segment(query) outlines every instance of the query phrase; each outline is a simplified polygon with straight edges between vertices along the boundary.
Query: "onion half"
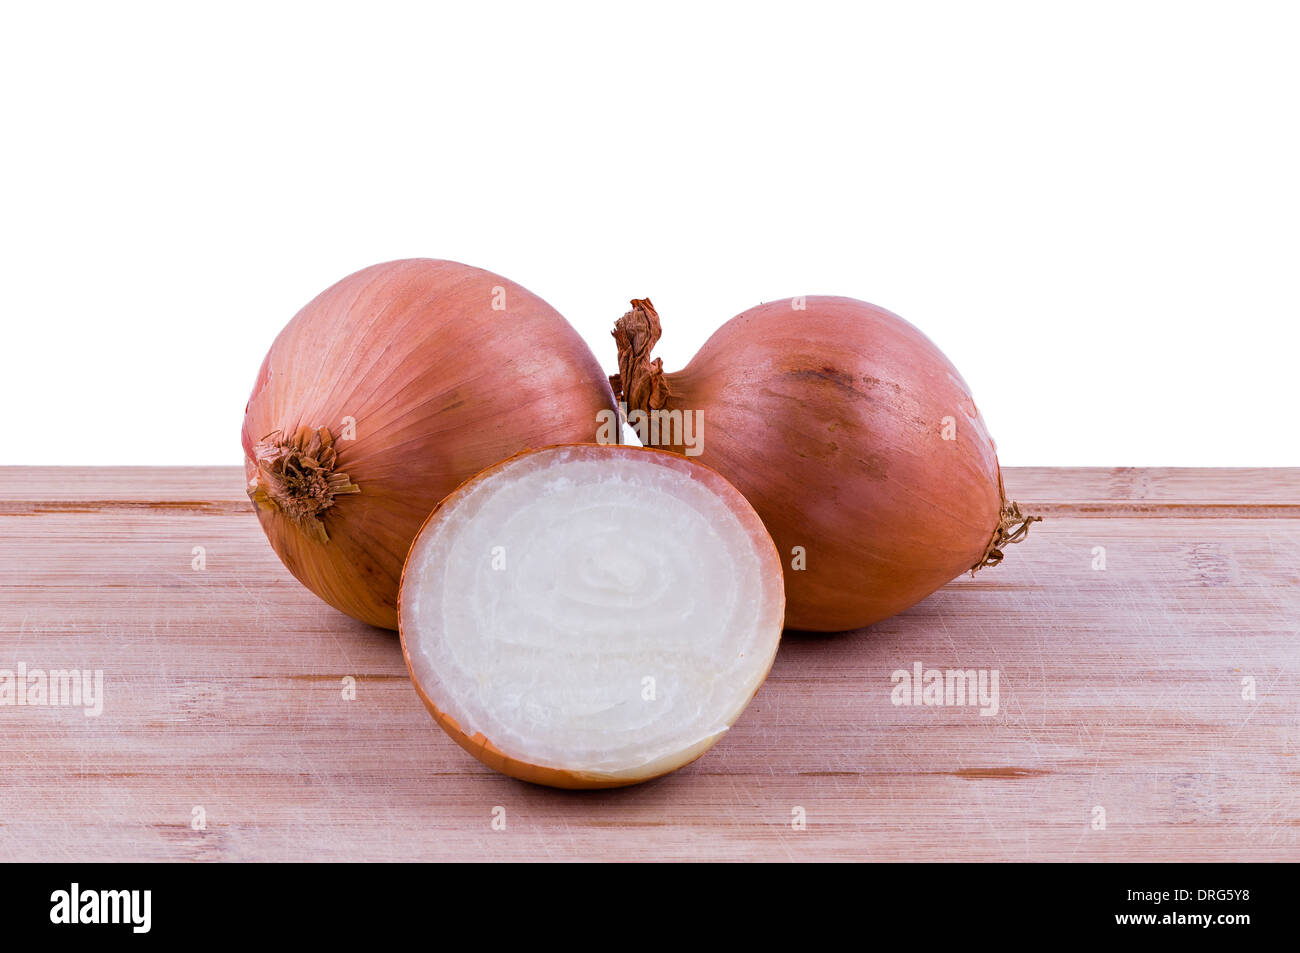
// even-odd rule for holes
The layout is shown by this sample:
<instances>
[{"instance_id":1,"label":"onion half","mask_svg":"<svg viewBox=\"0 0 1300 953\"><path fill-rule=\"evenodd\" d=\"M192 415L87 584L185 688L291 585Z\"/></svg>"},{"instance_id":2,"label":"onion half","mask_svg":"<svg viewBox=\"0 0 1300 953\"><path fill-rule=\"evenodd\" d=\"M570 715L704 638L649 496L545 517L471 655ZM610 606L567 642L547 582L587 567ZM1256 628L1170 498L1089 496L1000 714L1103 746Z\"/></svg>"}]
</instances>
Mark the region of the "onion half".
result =
<instances>
[{"instance_id":1,"label":"onion half","mask_svg":"<svg viewBox=\"0 0 1300 953\"><path fill-rule=\"evenodd\" d=\"M651 353L660 336L660 320L649 300L637 299L615 328L620 373L610 380L644 443L691 455L718 470L752 502L774 539L785 567L788 627L836 632L869 625L911 606L964 571L999 563L1005 546L1022 538L1033 520L1005 499L994 445L964 380L938 348L915 327L886 310L851 298L810 296L762 304L730 320L712 335L682 371L667 375Z\"/></svg>"},{"instance_id":2,"label":"onion half","mask_svg":"<svg viewBox=\"0 0 1300 953\"><path fill-rule=\"evenodd\" d=\"M248 492L273 548L295 577L331 605L362 621L395 630L400 573L415 533L436 504L463 481L485 467L527 447L594 439L600 412L613 413L612 396L600 366L577 332L550 305L520 286L491 272L449 261L414 259L375 265L341 280L304 307L277 337L263 363L245 412L242 434Z\"/></svg>"},{"instance_id":3,"label":"onion half","mask_svg":"<svg viewBox=\"0 0 1300 953\"><path fill-rule=\"evenodd\" d=\"M420 530L405 566L400 597L401 642L416 690L440 726L474 757L509 776L558 787L615 787L643 781L677 769L703 754L735 722L766 676L778 648L784 609L782 574L776 551L758 516L737 490L706 466L670 453L631 446L560 446L521 454L485 470L443 501Z\"/></svg>"}]
</instances>

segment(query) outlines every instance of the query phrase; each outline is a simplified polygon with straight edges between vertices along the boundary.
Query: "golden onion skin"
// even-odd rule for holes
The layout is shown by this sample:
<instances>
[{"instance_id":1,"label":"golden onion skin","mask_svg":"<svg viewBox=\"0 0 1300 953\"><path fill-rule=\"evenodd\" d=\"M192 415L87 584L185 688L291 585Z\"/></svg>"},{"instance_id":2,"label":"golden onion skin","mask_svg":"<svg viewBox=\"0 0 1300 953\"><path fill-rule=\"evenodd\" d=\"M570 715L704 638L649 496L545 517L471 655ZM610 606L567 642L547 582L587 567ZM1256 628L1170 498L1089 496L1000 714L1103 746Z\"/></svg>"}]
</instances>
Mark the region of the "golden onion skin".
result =
<instances>
[{"instance_id":1,"label":"golden onion skin","mask_svg":"<svg viewBox=\"0 0 1300 953\"><path fill-rule=\"evenodd\" d=\"M265 358L246 408L242 436L249 493L275 552L296 578L337 610L373 625L396 630L398 588L407 550L424 520L443 497L480 470L524 448L593 440L599 413L615 406L603 370L574 328L546 302L519 285L491 272L447 260L413 259L377 264L344 278L308 303L279 334Z\"/></svg>"},{"instance_id":2,"label":"golden onion skin","mask_svg":"<svg viewBox=\"0 0 1300 953\"><path fill-rule=\"evenodd\" d=\"M847 297L810 296L767 303L743 312L723 325L680 372L657 375L647 358L658 335L658 318L649 302L639 299L614 333L620 344L620 376L612 380L623 397L622 379L630 381L631 406L699 412L703 435L696 458L719 471L752 503L772 536L785 567L788 628L815 631L841 631L867 626L907 609L965 571L1001 559L1000 544L1010 541L995 447L962 376L935 345L912 325L885 309ZM659 445L683 453L680 442L661 441Z\"/></svg>"}]
</instances>

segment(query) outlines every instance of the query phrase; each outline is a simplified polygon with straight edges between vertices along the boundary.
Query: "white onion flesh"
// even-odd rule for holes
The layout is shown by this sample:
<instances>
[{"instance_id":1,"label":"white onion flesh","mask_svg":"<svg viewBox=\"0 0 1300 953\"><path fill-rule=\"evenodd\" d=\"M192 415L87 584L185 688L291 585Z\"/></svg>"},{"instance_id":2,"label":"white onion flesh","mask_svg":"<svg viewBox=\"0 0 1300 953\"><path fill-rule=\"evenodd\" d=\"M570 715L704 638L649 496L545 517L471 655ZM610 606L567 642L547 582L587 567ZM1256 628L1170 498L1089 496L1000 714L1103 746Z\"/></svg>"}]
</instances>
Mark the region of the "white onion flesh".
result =
<instances>
[{"instance_id":1,"label":"white onion flesh","mask_svg":"<svg viewBox=\"0 0 1300 953\"><path fill-rule=\"evenodd\" d=\"M413 677L431 706L454 720L467 737L482 736L512 760L597 779L636 780L669 771L700 755L735 721L767 674L777 649L785 609L780 567L770 540L745 500L713 471L680 457L636 448L577 446L536 451L511 459L466 485L441 506L418 536L407 561L401 592L401 631Z\"/></svg>"}]
</instances>

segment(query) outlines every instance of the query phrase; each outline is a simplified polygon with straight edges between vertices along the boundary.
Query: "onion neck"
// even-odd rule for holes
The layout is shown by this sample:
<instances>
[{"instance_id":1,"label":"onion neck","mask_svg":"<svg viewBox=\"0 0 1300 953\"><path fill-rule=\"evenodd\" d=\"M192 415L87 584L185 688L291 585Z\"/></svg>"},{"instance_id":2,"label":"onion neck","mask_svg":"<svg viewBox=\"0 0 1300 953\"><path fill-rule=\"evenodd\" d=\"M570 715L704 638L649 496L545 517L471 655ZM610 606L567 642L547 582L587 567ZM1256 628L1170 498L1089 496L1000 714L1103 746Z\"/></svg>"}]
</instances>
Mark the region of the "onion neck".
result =
<instances>
[{"instance_id":1,"label":"onion neck","mask_svg":"<svg viewBox=\"0 0 1300 953\"><path fill-rule=\"evenodd\" d=\"M662 333L659 316L649 299L631 299L632 308L617 321L612 333L617 345L619 373L609 378L616 400L625 416L637 411L647 414L665 408L673 394L659 358L651 359L651 354Z\"/></svg>"},{"instance_id":2,"label":"onion neck","mask_svg":"<svg viewBox=\"0 0 1300 953\"><path fill-rule=\"evenodd\" d=\"M254 449L256 471L247 488L248 495L260 508L281 513L310 538L323 543L329 540L322 518L323 513L334 505L337 496L361 492L345 473L337 471L337 454L332 433L327 429L302 426L291 438L285 439L283 433L278 431L259 442Z\"/></svg>"}]
</instances>

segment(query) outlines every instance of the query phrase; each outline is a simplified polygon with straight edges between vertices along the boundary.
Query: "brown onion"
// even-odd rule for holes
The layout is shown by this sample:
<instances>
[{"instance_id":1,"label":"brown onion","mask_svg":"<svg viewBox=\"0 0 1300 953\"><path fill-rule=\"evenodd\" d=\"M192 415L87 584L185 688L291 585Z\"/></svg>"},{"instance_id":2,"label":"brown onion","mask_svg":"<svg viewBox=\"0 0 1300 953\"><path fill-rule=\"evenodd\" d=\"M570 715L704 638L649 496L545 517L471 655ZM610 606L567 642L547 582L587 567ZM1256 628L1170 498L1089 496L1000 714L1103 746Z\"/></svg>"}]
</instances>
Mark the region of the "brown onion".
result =
<instances>
[{"instance_id":1,"label":"brown onion","mask_svg":"<svg viewBox=\"0 0 1300 953\"><path fill-rule=\"evenodd\" d=\"M784 610L781 563L760 518L737 490L711 468L674 454L641 447L581 445L527 451L491 467L455 491L437 507L413 543L402 578L400 608L402 645L416 690L436 720L457 743L486 764L515 778L561 787L612 787L640 782L674 770L702 755L734 724L768 673L779 644Z\"/></svg>"},{"instance_id":2,"label":"brown onion","mask_svg":"<svg viewBox=\"0 0 1300 953\"><path fill-rule=\"evenodd\" d=\"M429 512L456 486L485 467L527 447L592 440L600 412L612 413L613 400L600 366L577 332L548 304L519 285L490 272L449 261L414 259L375 265L342 279L305 306L280 333L263 363L246 409L242 434L248 490L273 549L296 578L331 605L362 621L396 630L399 580L410 545Z\"/></svg>"},{"instance_id":3,"label":"brown onion","mask_svg":"<svg viewBox=\"0 0 1300 953\"><path fill-rule=\"evenodd\" d=\"M660 335L659 319L649 300L636 300L615 327L620 373L610 380L645 443L696 457L724 474L754 506L775 541L784 563L789 628L834 632L866 626L904 610L963 572L1000 562L1004 545L1023 538L1032 519L1006 501L994 445L964 381L944 355L917 329L889 311L851 298L810 296L763 304L730 320L714 333L682 371L668 375L650 354Z\"/></svg>"}]
</instances>

